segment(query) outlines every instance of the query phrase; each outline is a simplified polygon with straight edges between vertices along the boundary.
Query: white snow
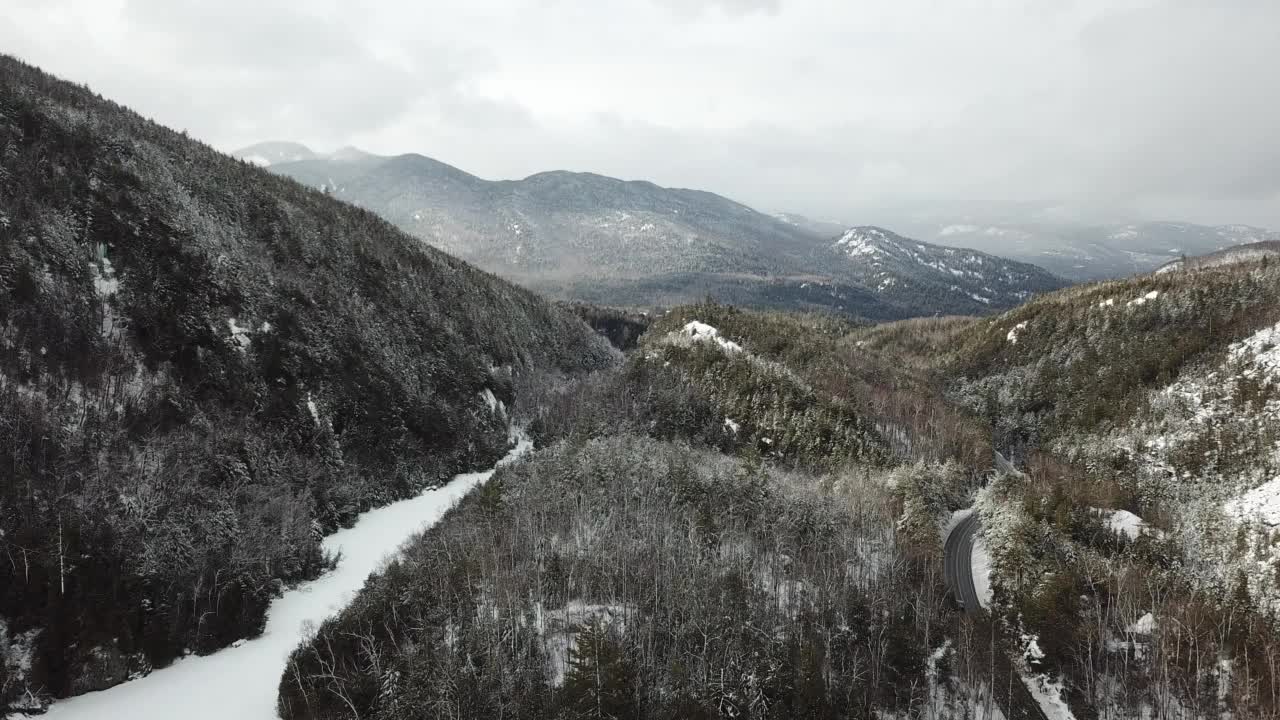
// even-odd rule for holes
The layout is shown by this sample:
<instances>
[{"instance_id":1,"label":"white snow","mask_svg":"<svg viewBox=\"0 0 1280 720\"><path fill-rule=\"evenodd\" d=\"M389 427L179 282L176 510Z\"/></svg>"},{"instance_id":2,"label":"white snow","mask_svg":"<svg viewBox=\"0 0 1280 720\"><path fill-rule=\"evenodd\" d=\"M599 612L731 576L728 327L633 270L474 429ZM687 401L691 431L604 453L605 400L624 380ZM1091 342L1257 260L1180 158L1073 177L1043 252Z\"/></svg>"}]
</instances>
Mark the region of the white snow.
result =
<instances>
[{"instance_id":1,"label":"white snow","mask_svg":"<svg viewBox=\"0 0 1280 720\"><path fill-rule=\"evenodd\" d=\"M316 580L290 590L270 605L264 634L237 647L228 648L208 656L189 656L149 675L106 690L53 703L47 716L61 720L107 720L111 719L162 720L178 717L188 720L270 720L276 718L277 689L289 655L310 630L341 610L362 587L369 574L381 567L388 556L397 552L402 543L435 522L471 489L487 480L494 470L459 475L443 487L361 515L356 525L323 539L324 550L343 553L338 568ZM532 443L520 437L516 446L498 465L509 463L529 450Z\"/></svg>"},{"instance_id":2,"label":"white snow","mask_svg":"<svg viewBox=\"0 0 1280 720\"><path fill-rule=\"evenodd\" d=\"M1006 339L1010 344L1017 344L1019 332L1027 327L1029 321L1023 321L1014 326L1007 334Z\"/></svg>"},{"instance_id":3,"label":"white snow","mask_svg":"<svg viewBox=\"0 0 1280 720\"><path fill-rule=\"evenodd\" d=\"M1229 353L1233 359L1251 360L1256 369L1280 378L1280 323L1264 329L1245 339L1230 346ZM1254 377L1247 370L1246 377Z\"/></svg>"},{"instance_id":4,"label":"white snow","mask_svg":"<svg viewBox=\"0 0 1280 720\"><path fill-rule=\"evenodd\" d=\"M248 155L242 159L255 165L266 167L271 165L272 163L269 159L261 155Z\"/></svg>"},{"instance_id":5,"label":"white snow","mask_svg":"<svg viewBox=\"0 0 1280 720\"><path fill-rule=\"evenodd\" d=\"M724 421L724 426L729 430L736 436L740 430L740 424L736 422L730 418L726 417Z\"/></svg>"},{"instance_id":6,"label":"white snow","mask_svg":"<svg viewBox=\"0 0 1280 720\"><path fill-rule=\"evenodd\" d=\"M1268 526L1273 527L1280 526L1280 476L1267 482L1226 503L1224 510L1230 515L1240 520L1256 519Z\"/></svg>"},{"instance_id":7,"label":"white snow","mask_svg":"<svg viewBox=\"0 0 1280 720\"><path fill-rule=\"evenodd\" d=\"M486 388L482 391L481 396L492 414L499 415L505 415L505 406L503 402L496 398L496 397L490 388Z\"/></svg>"},{"instance_id":8,"label":"white snow","mask_svg":"<svg viewBox=\"0 0 1280 720\"><path fill-rule=\"evenodd\" d=\"M1140 306L1159 297L1159 291L1150 291L1141 297L1131 300L1126 304L1129 306Z\"/></svg>"},{"instance_id":9,"label":"white snow","mask_svg":"<svg viewBox=\"0 0 1280 720\"><path fill-rule=\"evenodd\" d=\"M241 353L247 349L251 342L250 334L251 330L246 327L238 326L236 318L231 318L227 320L232 339L236 344Z\"/></svg>"},{"instance_id":10,"label":"white snow","mask_svg":"<svg viewBox=\"0 0 1280 720\"><path fill-rule=\"evenodd\" d=\"M1038 643L1038 636L1022 636L1025 643L1023 654L1023 658L1029 662L1037 662L1045 659L1045 653Z\"/></svg>"},{"instance_id":11,"label":"white snow","mask_svg":"<svg viewBox=\"0 0 1280 720\"><path fill-rule=\"evenodd\" d=\"M1051 680L1043 674L1029 677L1023 673L1019 673L1022 680L1036 700L1044 714L1051 720L1075 720L1074 716L1066 702L1062 699L1063 687L1060 680Z\"/></svg>"},{"instance_id":12,"label":"white snow","mask_svg":"<svg viewBox=\"0 0 1280 720\"><path fill-rule=\"evenodd\" d=\"M982 536L976 536L973 542L971 560L972 574L976 593L983 608L990 608L992 599L991 576L991 559Z\"/></svg>"},{"instance_id":13,"label":"white snow","mask_svg":"<svg viewBox=\"0 0 1280 720\"><path fill-rule=\"evenodd\" d=\"M1126 627L1126 632L1132 634L1140 634L1149 635L1155 632L1157 625L1154 615L1148 612L1136 621Z\"/></svg>"},{"instance_id":14,"label":"white snow","mask_svg":"<svg viewBox=\"0 0 1280 720\"><path fill-rule=\"evenodd\" d=\"M102 257L100 262L101 267L97 264L91 264L90 267L93 274L93 280L96 292L101 298L108 298L112 296L118 291L119 283L111 262L108 258Z\"/></svg>"},{"instance_id":15,"label":"white snow","mask_svg":"<svg viewBox=\"0 0 1280 720\"><path fill-rule=\"evenodd\" d=\"M312 397L310 392L308 392L306 404L310 414L318 428L321 424L321 422L317 406Z\"/></svg>"},{"instance_id":16,"label":"white snow","mask_svg":"<svg viewBox=\"0 0 1280 720\"><path fill-rule=\"evenodd\" d=\"M1131 539L1137 539L1146 526L1145 520L1133 513L1125 510L1115 510L1110 513L1108 524L1112 531L1116 533L1123 533ZM1098 512L1107 513L1105 509Z\"/></svg>"},{"instance_id":17,"label":"white snow","mask_svg":"<svg viewBox=\"0 0 1280 720\"><path fill-rule=\"evenodd\" d=\"M888 239L882 231L872 228L852 228L844 233L836 242L834 246L844 251L851 257L865 256L877 254L883 252L879 244Z\"/></svg>"},{"instance_id":18,"label":"white snow","mask_svg":"<svg viewBox=\"0 0 1280 720\"><path fill-rule=\"evenodd\" d=\"M743 349L739 344L721 337L719 331L713 326L695 320L688 323L679 331L673 334L682 339L700 342L713 342L728 352L739 352Z\"/></svg>"},{"instance_id":19,"label":"white snow","mask_svg":"<svg viewBox=\"0 0 1280 720\"><path fill-rule=\"evenodd\" d=\"M1115 302L1115 298L1110 298L1099 302L1098 305L1099 308L1104 308L1114 306Z\"/></svg>"}]
</instances>

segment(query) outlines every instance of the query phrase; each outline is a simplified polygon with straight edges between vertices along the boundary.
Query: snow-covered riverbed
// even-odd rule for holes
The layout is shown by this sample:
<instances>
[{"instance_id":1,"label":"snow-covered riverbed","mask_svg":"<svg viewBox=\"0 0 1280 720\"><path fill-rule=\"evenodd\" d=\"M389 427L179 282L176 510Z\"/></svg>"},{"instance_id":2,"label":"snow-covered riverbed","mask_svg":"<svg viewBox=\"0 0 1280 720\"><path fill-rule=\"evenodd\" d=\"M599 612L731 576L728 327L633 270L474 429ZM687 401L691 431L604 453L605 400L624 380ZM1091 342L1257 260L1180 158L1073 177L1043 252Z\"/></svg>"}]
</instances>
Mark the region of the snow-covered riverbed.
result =
<instances>
[{"instance_id":1,"label":"snow-covered riverbed","mask_svg":"<svg viewBox=\"0 0 1280 720\"><path fill-rule=\"evenodd\" d=\"M317 626L345 606L373 572L410 537L441 519L442 515L472 488L488 479L494 470L457 476L446 486L362 515L354 527L334 533L322 542L327 551L342 551L342 560L334 571L289 591L270 605L264 635L208 656L184 658L145 677L105 690L54 703L46 716L60 720L172 720L268 720L278 717L275 710L277 690L288 656L299 643L307 627ZM516 446L498 465L510 462L530 449L532 444L522 437Z\"/></svg>"}]
</instances>

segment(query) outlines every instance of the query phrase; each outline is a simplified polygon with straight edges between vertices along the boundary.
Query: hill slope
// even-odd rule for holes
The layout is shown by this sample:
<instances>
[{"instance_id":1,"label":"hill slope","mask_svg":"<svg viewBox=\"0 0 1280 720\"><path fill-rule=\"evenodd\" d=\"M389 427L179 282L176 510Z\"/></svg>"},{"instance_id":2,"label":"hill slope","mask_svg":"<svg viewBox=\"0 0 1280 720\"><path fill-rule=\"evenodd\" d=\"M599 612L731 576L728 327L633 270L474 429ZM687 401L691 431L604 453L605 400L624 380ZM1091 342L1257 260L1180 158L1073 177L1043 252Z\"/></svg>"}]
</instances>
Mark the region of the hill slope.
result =
<instances>
[{"instance_id":1,"label":"hill slope","mask_svg":"<svg viewBox=\"0 0 1280 720\"><path fill-rule=\"evenodd\" d=\"M942 313L981 312L1014 306L1031 294L1064 284L1040 270L1013 263L1006 282L988 292L970 278L941 284L928 267L905 261L885 264L872 273L866 263L831 246L838 232L826 226L766 215L715 194L692 190L663 188L647 182L625 181L588 173L545 172L517 181L487 181L419 154L393 157L326 157L272 165L270 169L373 210L411 234L500 275L561 298L617 305L666 305L699 300L709 294L736 304L781 308L820 308L876 320ZM902 285L893 293L880 286L888 276ZM985 263L1007 262L984 255Z\"/></svg>"},{"instance_id":2,"label":"hill slope","mask_svg":"<svg viewBox=\"0 0 1280 720\"><path fill-rule=\"evenodd\" d=\"M1191 270L1222 266L1265 258L1280 256L1280 240L1273 240L1235 246L1204 255L1177 259L1159 267L1155 272L1160 273L1182 270Z\"/></svg>"},{"instance_id":3,"label":"hill slope","mask_svg":"<svg viewBox=\"0 0 1280 720\"><path fill-rule=\"evenodd\" d=\"M523 378L541 369L570 371L609 363L613 351L581 322L536 296L416 241L371 214L212 150L86 91L0 55L0 437L0 657L0 707L26 692L59 696L105 687L190 651L207 652L261 630L266 605L282 584L314 576L325 567L318 540L366 508L417 492L460 470L488 463L507 448L507 406Z\"/></svg>"}]
</instances>

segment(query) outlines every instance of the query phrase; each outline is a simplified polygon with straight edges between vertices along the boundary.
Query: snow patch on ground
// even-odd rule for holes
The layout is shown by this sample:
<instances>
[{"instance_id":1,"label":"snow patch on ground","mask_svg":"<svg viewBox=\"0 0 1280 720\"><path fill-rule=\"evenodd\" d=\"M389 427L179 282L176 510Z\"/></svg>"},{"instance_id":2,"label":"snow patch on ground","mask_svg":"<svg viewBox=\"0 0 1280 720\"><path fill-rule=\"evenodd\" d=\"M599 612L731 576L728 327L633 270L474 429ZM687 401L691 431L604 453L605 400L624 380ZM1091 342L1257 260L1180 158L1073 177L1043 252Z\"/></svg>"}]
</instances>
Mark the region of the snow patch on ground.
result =
<instances>
[{"instance_id":1,"label":"snow patch on ground","mask_svg":"<svg viewBox=\"0 0 1280 720\"><path fill-rule=\"evenodd\" d=\"M735 435L739 434L740 428L740 424L736 422L730 418L726 417L724 421L724 426Z\"/></svg>"},{"instance_id":2,"label":"snow patch on ground","mask_svg":"<svg viewBox=\"0 0 1280 720\"><path fill-rule=\"evenodd\" d=\"M1247 492L1238 498L1227 502L1224 508L1227 514L1239 520L1255 519L1270 527L1280 526L1280 478L1275 478Z\"/></svg>"},{"instance_id":3,"label":"snow patch on ground","mask_svg":"<svg viewBox=\"0 0 1280 720\"><path fill-rule=\"evenodd\" d=\"M1131 512L1124 510L1116 510L1112 511L1094 508L1097 512L1104 514L1111 513L1107 523L1113 532L1126 534L1130 539L1137 539L1147 526L1142 518Z\"/></svg>"},{"instance_id":4,"label":"snow patch on ground","mask_svg":"<svg viewBox=\"0 0 1280 720\"><path fill-rule=\"evenodd\" d=\"M310 392L308 392L306 404L309 412L318 428L321 424L321 422L317 406L312 397Z\"/></svg>"},{"instance_id":5,"label":"snow patch on ground","mask_svg":"<svg viewBox=\"0 0 1280 720\"><path fill-rule=\"evenodd\" d=\"M673 334L677 339L695 342L703 342L714 343L726 351L731 352L740 352L743 348L737 343L723 338L715 327L695 320L688 323L679 331Z\"/></svg>"},{"instance_id":6,"label":"snow patch on ground","mask_svg":"<svg viewBox=\"0 0 1280 720\"><path fill-rule=\"evenodd\" d=\"M543 637L543 644L554 687L562 687L569 664L569 656L576 643L577 634L585 627L598 623L620 633L625 633L627 617L636 613L635 608L620 605L587 604L575 599L562 608L543 612L540 602L535 608L535 627Z\"/></svg>"},{"instance_id":7,"label":"snow patch on ground","mask_svg":"<svg viewBox=\"0 0 1280 720\"><path fill-rule=\"evenodd\" d=\"M973 542L971 558L972 571L975 589L980 603L983 608L990 608L992 600L991 571L991 559L984 540L981 536L976 536Z\"/></svg>"},{"instance_id":8,"label":"snow patch on ground","mask_svg":"<svg viewBox=\"0 0 1280 720\"><path fill-rule=\"evenodd\" d=\"M99 296L105 299L110 297L117 293L119 286L119 282L112 264L108 258L102 257L99 264L90 264L95 290Z\"/></svg>"},{"instance_id":9,"label":"snow patch on ground","mask_svg":"<svg viewBox=\"0 0 1280 720\"><path fill-rule=\"evenodd\" d=\"M1159 291L1151 291L1140 297L1131 300L1126 304L1129 306L1140 306L1159 297Z\"/></svg>"},{"instance_id":10,"label":"snow patch on ground","mask_svg":"<svg viewBox=\"0 0 1280 720\"><path fill-rule=\"evenodd\" d=\"M1016 344L1018 340L1019 332L1028 326L1028 321L1024 321L1019 323L1009 330L1006 336L1007 341L1011 344Z\"/></svg>"},{"instance_id":11,"label":"snow patch on ground","mask_svg":"<svg viewBox=\"0 0 1280 720\"><path fill-rule=\"evenodd\" d=\"M499 415L505 415L505 406L503 402L496 397L490 388L486 388L482 391L481 396L492 414Z\"/></svg>"},{"instance_id":12,"label":"snow patch on ground","mask_svg":"<svg viewBox=\"0 0 1280 720\"><path fill-rule=\"evenodd\" d=\"M1061 680L1051 680L1044 674L1029 676L1020 672L1021 679L1038 703L1045 715L1051 720L1075 720L1070 708L1063 698L1064 690Z\"/></svg>"},{"instance_id":13,"label":"snow patch on ground","mask_svg":"<svg viewBox=\"0 0 1280 720\"><path fill-rule=\"evenodd\" d=\"M1126 632L1132 634L1150 635L1154 633L1157 627L1157 623L1153 614L1148 612L1136 621L1126 627Z\"/></svg>"},{"instance_id":14,"label":"snow patch on ground","mask_svg":"<svg viewBox=\"0 0 1280 720\"><path fill-rule=\"evenodd\" d=\"M353 527L326 537L321 544L326 552L342 554L338 567L317 580L299 585L271 603L263 636L207 656L187 656L169 667L112 688L60 701L51 706L47 716L61 720L102 720L106 718L135 718L139 720L161 720L179 716L186 720L274 720L278 687L290 654L313 629L346 606L363 585L369 574L379 569L401 544L435 523L470 490L488 480L494 470L457 475L449 484L413 498L364 513ZM533 443L520 437L516 446L498 465L508 464L529 451Z\"/></svg>"},{"instance_id":15,"label":"snow patch on ground","mask_svg":"<svg viewBox=\"0 0 1280 720\"><path fill-rule=\"evenodd\" d=\"M248 348L251 342L251 329L246 327L239 326L235 318L229 318L227 322L229 327L232 340L237 346L242 353Z\"/></svg>"}]
</instances>

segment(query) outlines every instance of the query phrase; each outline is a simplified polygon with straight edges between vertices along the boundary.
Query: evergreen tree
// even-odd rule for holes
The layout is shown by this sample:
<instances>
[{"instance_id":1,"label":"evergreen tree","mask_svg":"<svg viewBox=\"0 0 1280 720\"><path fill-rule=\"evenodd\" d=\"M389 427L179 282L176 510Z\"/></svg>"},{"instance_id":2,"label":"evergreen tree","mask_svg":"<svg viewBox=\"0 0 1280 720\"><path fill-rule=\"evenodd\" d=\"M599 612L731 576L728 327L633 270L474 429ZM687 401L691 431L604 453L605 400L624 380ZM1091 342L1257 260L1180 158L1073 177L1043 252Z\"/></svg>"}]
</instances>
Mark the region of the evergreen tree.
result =
<instances>
[{"instance_id":1,"label":"evergreen tree","mask_svg":"<svg viewBox=\"0 0 1280 720\"><path fill-rule=\"evenodd\" d=\"M583 628L576 636L576 641L569 651L568 667L562 692L562 705L573 718L600 720L627 720L641 717L637 691L637 669L626 656L624 648L605 626L597 622Z\"/></svg>"}]
</instances>

